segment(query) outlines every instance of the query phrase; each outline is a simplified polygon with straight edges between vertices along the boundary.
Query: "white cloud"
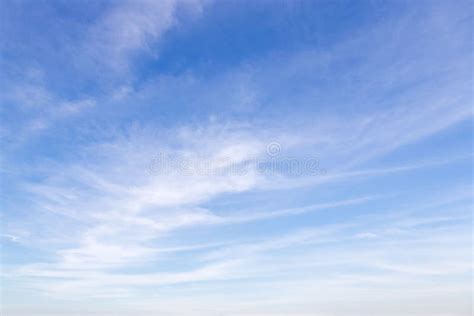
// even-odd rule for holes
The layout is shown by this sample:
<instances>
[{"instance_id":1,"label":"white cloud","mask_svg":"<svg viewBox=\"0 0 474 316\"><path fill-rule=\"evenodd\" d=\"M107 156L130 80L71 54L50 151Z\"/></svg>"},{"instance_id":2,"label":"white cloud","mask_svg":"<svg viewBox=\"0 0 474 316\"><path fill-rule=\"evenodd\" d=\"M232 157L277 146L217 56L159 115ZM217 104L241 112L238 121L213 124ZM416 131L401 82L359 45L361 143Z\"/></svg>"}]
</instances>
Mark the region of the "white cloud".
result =
<instances>
[{"instance_id":1,"label":"white cloud","mask_svg":"<svg viewBox=\"0 0 474 316\"><path fill-rule=\"evenodd\" d=\"M161 1L143 0L137 1L121 1L106 11L102 17L90 28L86 42L84 44L84 50L95 66L103 67L104 65L109 70L122 72L128 70L131 61L138 53L146 51L150 54L155 55L159 54L155 48L157 44L167 31L178 23L174 13L178 8L191 10L198 14L202 9L204 1L188 1L166 0Z\"/></svg>"}]
</instances>

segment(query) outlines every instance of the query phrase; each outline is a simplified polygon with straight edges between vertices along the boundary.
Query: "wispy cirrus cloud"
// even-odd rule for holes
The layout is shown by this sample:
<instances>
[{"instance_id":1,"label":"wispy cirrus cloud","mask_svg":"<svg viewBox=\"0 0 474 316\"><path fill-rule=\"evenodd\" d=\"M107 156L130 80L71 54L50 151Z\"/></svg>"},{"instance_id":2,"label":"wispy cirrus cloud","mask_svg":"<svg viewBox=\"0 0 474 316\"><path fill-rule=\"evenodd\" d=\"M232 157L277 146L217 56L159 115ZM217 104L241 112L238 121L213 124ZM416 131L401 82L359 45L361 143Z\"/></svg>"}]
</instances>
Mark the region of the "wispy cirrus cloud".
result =
<instances>
[{"instance_id":1,"label":"wispy cirrus cloud","mask_svg":"<svg viewBox=\"0 0 474 316\"><path fill-rule=\"evenodd\" d=\"M169 0L157 2L144 0L138 1L123 1L112 7L103 14L94 24L89 31L83 48L86 55L94 65L101 67L105 66L114 71L128 69L130 61L134 54L148 49L158 41L176 22L174 14L179 1Z\"/></svg>"}]
</instances>

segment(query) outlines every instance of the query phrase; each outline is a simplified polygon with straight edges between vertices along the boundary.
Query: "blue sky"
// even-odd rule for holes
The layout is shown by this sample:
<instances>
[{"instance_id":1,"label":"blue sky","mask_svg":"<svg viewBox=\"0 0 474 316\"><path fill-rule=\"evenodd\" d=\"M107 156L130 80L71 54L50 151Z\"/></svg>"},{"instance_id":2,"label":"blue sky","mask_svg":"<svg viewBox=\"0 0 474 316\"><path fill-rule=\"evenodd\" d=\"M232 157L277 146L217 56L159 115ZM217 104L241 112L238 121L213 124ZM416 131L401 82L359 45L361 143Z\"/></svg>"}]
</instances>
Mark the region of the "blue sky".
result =
<instances>
[{"instance_id":1,"label":"blue sky","mask_svg":"<svg viewBox=\"0 0 474 316\"><path fill-rule=\"evenodd\" d=\"M8 1L1 2L1 194L1 315L185 315L266 316L289 315L470 315L472 292L472 4L468 1L173 1Z\"/></svg>"}]
</instances>

